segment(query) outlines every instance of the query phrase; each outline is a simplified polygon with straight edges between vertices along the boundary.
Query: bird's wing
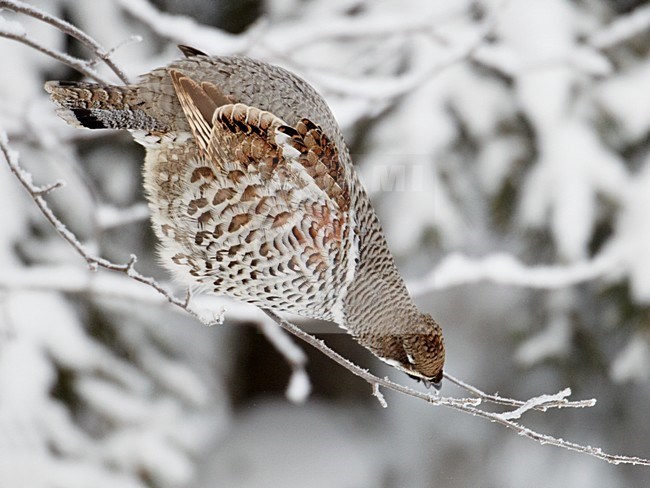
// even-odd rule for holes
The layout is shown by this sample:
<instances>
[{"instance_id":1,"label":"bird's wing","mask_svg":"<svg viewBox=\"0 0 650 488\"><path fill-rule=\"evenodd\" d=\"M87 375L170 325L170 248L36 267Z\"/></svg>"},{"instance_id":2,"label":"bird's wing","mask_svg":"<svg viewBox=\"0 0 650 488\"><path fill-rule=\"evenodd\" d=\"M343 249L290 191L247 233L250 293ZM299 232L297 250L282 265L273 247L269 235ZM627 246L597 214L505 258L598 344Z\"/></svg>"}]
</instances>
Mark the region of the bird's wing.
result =
<instances>
[{"instance_id":1,"label":"bird's wing","mask_svg":"<svg viewBox=\"0 0 650 488\"><path fill-rule=\"evenodd\" d=\"M278 131L289 137L288 144L299 152L296 158L316 184L321 189L335 202L341 211L346 212L349 208L350 203L349 186L346 178L345 171L335 144L329 139L320 126L316 125L308 119L304 118L293 127L285 125L278 128Z\"/></svg>"},{"instance_id":2,"label":"bird's wing","mask_svg":"<svg viewBox=\"0 0 650 488\"><path fill-rule=\"evenodd\" d=\"M214 84L207 82L198 82L176 70L169 70L173 84L200 151L215 161L239 159L243 156L262 165L262 170L273 170L280 164L297 162L300 166L294 166L294 170L310 180L332 200L342 212L348 212L350 203L349 187L337 147L327 136L319 126L304 117L293 128L271 113L239 103L235 104Z\"/></svg>"},{"instance_id":3,"label":"bird's wing","mask_svg":"<svg viewBox=\"0 0 650 488\"><path fill-rule=\"evenodd\" d=\"M178 71L170 70L175 90L191 129L205 167L193 171L195 193L188 209L202 223L196 239L222 253L219 257L233 263L248 260L247 269L253 268L256 277L255 284L262 286L297 278L310 285L316 285L331 280L349 234L349 196L336 148L317 125L304 118L293 128L272 113L242 104L224 103L225 98L216 86L206 82L198 83ZM256 296L271 296L257 289ZM247 252L253 252L256 256L243 256Z\"/></svg>"}]
</instances>

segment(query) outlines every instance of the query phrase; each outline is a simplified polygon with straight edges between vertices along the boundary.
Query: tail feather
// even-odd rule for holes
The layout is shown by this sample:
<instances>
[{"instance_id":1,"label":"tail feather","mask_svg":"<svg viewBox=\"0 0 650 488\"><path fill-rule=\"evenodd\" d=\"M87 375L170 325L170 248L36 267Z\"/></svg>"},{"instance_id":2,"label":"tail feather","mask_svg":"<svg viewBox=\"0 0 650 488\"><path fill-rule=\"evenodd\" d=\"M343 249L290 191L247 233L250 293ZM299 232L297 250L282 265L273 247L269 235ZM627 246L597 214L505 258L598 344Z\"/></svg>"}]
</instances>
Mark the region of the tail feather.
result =
<instances>
[{"instance_id":1,"label":"tail feather","mask_svg":"<svg viewBox=\"0 0 650 488\"><path fill-rule=\"evenodd\" d=\"M141 105L138 100L136 88L128 86L114 86L79 82L57 81L47 81L44 87L49 94L52 101L59 106L57 113L62 119L73 126L94 129L108 128L119 129L146 130L150 132L166 132L168 128L143 110L137 107Z\"/></svg>"}]
</instances>

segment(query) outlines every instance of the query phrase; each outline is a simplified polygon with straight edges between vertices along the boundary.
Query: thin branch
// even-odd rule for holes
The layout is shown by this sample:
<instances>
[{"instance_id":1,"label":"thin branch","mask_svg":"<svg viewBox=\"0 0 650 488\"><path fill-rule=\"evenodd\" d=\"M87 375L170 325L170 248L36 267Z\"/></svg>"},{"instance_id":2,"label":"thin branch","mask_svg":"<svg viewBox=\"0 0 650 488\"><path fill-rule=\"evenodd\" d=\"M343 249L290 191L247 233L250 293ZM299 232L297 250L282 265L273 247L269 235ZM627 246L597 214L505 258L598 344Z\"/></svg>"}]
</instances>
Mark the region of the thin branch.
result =
<instances>
[{"instance_id":1,"label":"thin branch","mask_svg":"<svg viewBox=\"0 0 650 488\"><path fill-rule=\"evenodd\" d=\"M444 376L447 380L465 390L477 396L483 401L500 405L519 407L524 407L528 403L522 401L500 396L496 394L489 394L456 378L450 374L445 372ZM578 408L593 407L596 403L596 399L591 399L575 401L569 401L564 398L553 401L547 400L542 404L534 405L534 409L544 412L551 408Z\"/></svg>"},{"instance_id":2,"label":"thin branch","mask_svg":"<svg viewBox=\"0 0 650 488\"><path fill-rule=\"evenodd\" d=\"M566 397L571 395L571 388L566 388L554 395L541 395L530 399L517 408L513 410L497 414L501 419L512 420L519 419L525 413L531 410L545 408L547 404L556 404L560 402L566 401ZM595 400L589 405L590 406L595 405Z\"/></svg>"},{"instance_id":3,"label":"thin branch","mask_svg":"<svg viewBox=\"0 0 650 488\"><path fill-rule=\"evenodd\" d=\"M129 45L137 43L141 43L143 40L142 36L138 35L132 35L128 38L121 41L115 46L108 51L108 56L112 56L114 54L119 50ZM88 62L93 66L94 66L102 62L104 60L97 58Z\"/></svg>"},{"instance_id":4,"label":"thin branch","mask_svg":"<svg viewBox=\"0 0 650 488\"><path fill-rule=\"evenodd\" d=\"M437 395L428 393L420 392L392 381L387 378L380 378L353 363L325 345L324 342L309 334L290 322L286 320L270 309L261 309L265 313L286 331L317 349L332 360L362 379L366 380L372 387L376 384L385 388L415 397L435 405L442 405L454 408L466 405L479 405L482 400L474 398L456 399L458 398L441 397Z\"/></svg>"},{"instance_id":5,"label":"thin branch","mask_svg":"<svg viewBox=\"0 0 650 488\"><path fill-rule=\"evenodd\" d=\"M67 34L79 41L99 57L117 76L123 83L128 84L129 80L125 72L114 63L110 57L111 53L105 50L97 41L87 34L73 25L42 10L18 0L0 0L0 8L5 8L12 11L24 14L36 19L40 20L53 26L62 32Z\"/></svg>"},{"instance_id":6,"label":"thin branch","mask_svg":"<svg viewBox=\"0 0 650 488\"><path fill-rule=\"evenodd\" d=\"M586 446L537 432L522 425L508 417L517 416L512 413L492 413L477 408L480 403L480 399L460 399L436 396L420 392L393 382L385 378L380 378L359 367L329 348L321 341L303 331L293 324L287 321L271 310L266 309L262 310L279 324L283 329L307 343L355 375L369 383L374 391L381 387L424 400L432 404L450 408L500 424L514 431L520 435L543 444L548 444L589 455L613 464L626 464L650 466L650 459L606 453L598 447ZM531 407L522 406L522 411L531 408L558 406L564 400L556 395L543 395L526 401ZM549 400L548 406L545 401Z\"/></svg>"},{"instance_id":7,"label":"thin branch","mask_svg":"<svg viewBox=\"0 0 650 488\"><path fill-rule=\"evenodd\" d=\"M90 62L47 47L31 39L24 34L20 34L11 32L7 32L0 29L0 37L2 37L22 43L74 69L89 78L99 82L109 83L108 81L100 76L92 67Z\"/></svg>"},{"instance_id":8,"label":"thin branch","mask_svg":"<svg viewBox=\"0 0 650 488\"><path fill-rule=\"evenodd\" d=\"M34 195L38 196L45 196L51 192L57 189L61 188L65 186L65 183L62 181L58 181L51 184L48 184L42 187L35 189Z\"/></svg>"},{"instance_id":9,"label":"thin branch","mask_svg":"<svg viewBox=\"0 0 650 488\"><path fill-rule=\"evenodd\" d=\"M388 406L384 396L381 392L379 386L379 384L375 383L372 386L372 395L377 398L378 401L382 407L383 408L387 408Z\"/></svg>"}]
</instances>

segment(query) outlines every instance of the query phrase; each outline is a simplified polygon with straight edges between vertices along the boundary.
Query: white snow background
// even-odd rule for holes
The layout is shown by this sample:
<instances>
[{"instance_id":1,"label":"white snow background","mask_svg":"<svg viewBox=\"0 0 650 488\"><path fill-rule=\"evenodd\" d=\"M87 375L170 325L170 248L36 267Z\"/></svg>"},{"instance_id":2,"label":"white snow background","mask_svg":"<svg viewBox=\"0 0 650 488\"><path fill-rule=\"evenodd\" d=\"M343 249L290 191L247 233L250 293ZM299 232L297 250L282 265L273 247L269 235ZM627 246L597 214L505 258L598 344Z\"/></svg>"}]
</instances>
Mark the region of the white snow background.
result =
<instances>
[{"instance_id":1,"label":"white snow background","mask_svg":"<svg viewBox=\"0 0 650 488\"><path fill-rule=\"evenodd\" d=\"M419 305L444 325L449 371L482 389L524 399L570 386L576 398L598 398L597 406L588 410L564 410L529 416L532 428L613 452L650 458L650 7L645 2L602 0L512 0L508 1L378 0L157 1L42 0L29 3L66 18L110 49L137 34L143 41L120 46L113 57L132 77L181 56L175 45L183 42L213 54L243 53L285 66L314 84L330 103L346 135L358 169L380 214L389 242ZM290 368L251 324L269 320L253 308L224 300L213 301L226 309L224 325L209 328L165 304L154 292L122 275L91 271L46 222L3 162L0 166L0 488L291 487L650 487L649 468L612 466L586 456L534 443L479 419L387 393L388 409L382 409L366 383L307 349L312 395L304 405L291 405L284 396ZM67 185L46 196L55 212L93 252L120 263L137 254L137 270L166 282L147 223L140 176L142 151L125 133L74 130L58 119L41 86L46 79L80 79L72 70L21 44L0 37L0 124L38 185L63 180ZM89 54L49 25L0 10L0 29L82 56ZM329 325L309 326L348 357L378 373L412 385ZM444 394L462 394L446 384Z\"/></svg>"}]
</instances>

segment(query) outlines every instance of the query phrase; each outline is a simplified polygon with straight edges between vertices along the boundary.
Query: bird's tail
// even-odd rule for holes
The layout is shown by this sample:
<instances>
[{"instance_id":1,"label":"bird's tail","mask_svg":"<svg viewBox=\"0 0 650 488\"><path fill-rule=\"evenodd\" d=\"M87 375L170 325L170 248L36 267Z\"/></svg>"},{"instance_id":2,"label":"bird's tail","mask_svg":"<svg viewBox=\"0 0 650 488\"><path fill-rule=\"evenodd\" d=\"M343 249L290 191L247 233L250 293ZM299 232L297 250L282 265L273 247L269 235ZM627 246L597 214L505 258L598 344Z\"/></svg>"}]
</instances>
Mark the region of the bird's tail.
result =
<instances>
[{"instance_id":1,"label":"bird's tail","mask_svg":"<svg viewBox=\"0 0 650 488\"><path fill-rule=\"evenodd\" d=\"M78 82L56 81L47 81L44 87L49 94L52 101L59 106L57 112L60 117L68 123L74 126L95 129L107 128L118 129L146 130L150 132L160 131L164 132L167 128L141 108L143 104L139 101L137 90L134 86L118 86Z\"/></svg>"}]
</instances>

